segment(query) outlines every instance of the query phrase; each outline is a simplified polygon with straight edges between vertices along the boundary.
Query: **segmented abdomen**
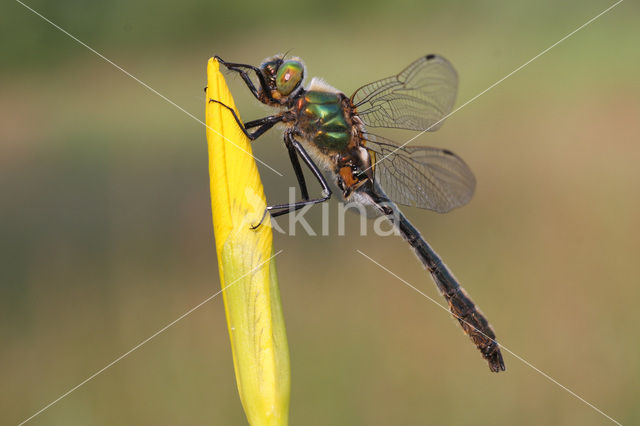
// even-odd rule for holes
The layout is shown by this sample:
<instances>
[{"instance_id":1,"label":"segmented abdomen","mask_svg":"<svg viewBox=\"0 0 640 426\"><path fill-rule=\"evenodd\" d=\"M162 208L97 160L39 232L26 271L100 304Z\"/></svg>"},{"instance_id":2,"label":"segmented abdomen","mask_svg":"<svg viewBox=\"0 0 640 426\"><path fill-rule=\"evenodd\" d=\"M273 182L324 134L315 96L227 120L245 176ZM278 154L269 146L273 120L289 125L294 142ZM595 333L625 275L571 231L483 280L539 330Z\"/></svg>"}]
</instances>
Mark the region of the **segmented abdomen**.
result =
<instances>
[{"instance_id":1,"label":"segmented abdomen","mask_svg":"<svg viewBox=\"0 0 640 426\"><path fill-rule=\"evenodd\" d=\"M389 217L398 227L402 235L414 249L417 255L431 275L441 293L445 298L449 306L449 310L458 321L464 331L471 339L488 362L490 370L494 372L504 371L505 367L502 355L493 330L485 317L479 310L438 255L427 243L401 212L396 209L397 218Z\"/></svg>"}]
</instances>

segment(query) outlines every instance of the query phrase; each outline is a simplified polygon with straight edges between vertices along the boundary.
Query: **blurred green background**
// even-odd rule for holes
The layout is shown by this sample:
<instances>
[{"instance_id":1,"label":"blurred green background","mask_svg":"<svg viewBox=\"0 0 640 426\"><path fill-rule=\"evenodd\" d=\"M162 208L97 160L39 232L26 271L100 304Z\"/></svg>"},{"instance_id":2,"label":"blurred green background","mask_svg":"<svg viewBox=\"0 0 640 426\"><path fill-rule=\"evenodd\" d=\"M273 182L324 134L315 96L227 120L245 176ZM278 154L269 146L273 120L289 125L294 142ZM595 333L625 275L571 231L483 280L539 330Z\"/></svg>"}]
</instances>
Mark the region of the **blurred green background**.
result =
<instances>
[{"instance_id":1,"label":"blurred green background","mask_svg":"<svg viewBox=\"0 0 640 426\"><path fill-rule=\"evenodd\" d=\"M5 3L0 20L0 234L0 424L17 424L218 290L219 283L211 224L205 128L14 1ZM477 176L477 192L469 206L444 215L407 208L406 212L455 273L494 326L500 342L624 424L640 424L640 343L637 314L640 207L640 96L639 5L626 1L450 118L439 132L420 136L418 143L446 147L464 157ZM507 373L493 374L450 316L357 253L358 248L442 303L431 280L401 239L358 235L358 217L348 216L346 237L337 236L336 201L331 201L331 236L275 235L278 268L292 361L291 425L596 425L612 423L507 353ZM31 0L31 6L199 118L204 119L205 61L216 53L229 60L258 64L264 57L287 50L304 58L310 75L321 76L350 95L360 84L395 73L424 53L440 53L454 64L461 78L458 106L612 4L606 1L485 1L255 2L57 1ZM246 423L236 391L222 300L219 296L32 420L36 425L241 425ZM261 166L268 199L282 202L295 179L277 131L271 131L254 145L256 155L285 174L282 178ZM238 78L229 76L229 83L245 120L265 115ZM319 208L307 217L320 230Z\"/></svg>"}]
</instances>

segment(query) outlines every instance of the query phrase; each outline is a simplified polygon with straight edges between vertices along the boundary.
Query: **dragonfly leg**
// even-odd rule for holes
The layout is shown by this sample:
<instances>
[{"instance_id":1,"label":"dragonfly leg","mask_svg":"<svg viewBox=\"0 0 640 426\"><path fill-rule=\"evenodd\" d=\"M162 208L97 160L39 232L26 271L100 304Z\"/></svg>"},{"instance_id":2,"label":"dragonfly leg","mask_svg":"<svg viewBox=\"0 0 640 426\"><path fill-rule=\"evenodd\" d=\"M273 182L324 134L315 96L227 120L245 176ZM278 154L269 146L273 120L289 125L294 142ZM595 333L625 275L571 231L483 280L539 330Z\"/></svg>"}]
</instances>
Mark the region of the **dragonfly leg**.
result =
<instances>
[{"instance_id":1,"label":"dragonfly leg","mask_svg":"<svg viewBox=\"0 0 640 426\"><path fill-rule=\"evenodd\" d=\"M295 173L302 195L303 200L309 200L309 197L304 175L299 161L297 151L291 140L293 137L287 132L284 137L284 141L287 148L291 163Z\"/></svg>"},{"instance_id":2,"label":"dragonfly leg","mask_svg":"<svg viewBox=\"0 0 640 426\"><path fill-rule=\"evenodd\" d=\"M251 92L256 99L260 100L258 91L245 69L254 71L262 88L265 93L270 93L266 82L259 68L251 65L235 63L230 63L223 60L218 56L216 54L215 58L218 62L225 66L228 70L236 72L240 75Z\"/></svg>"},{"instance_id":3,"label":"dragonfly leg","mask_svg":"<svg viewBox=\"0 0 640 426\"><path fill-rule=\"evenodd\" d=\"M272 217L276 217L284 215L300 209L308 205L318 204L327 201L331 197L332 192L325 178L319 169L299 142L295 140L292 132L285 132L284 138L288 149L292 146L292 150L289 151L291 160L303 194L303 200L297 202L274 205L266 207L262 217L259 223L251 228L256 229L261 226L267 214L270 213ZM299 155L312 172L322 187L323 191L323 196L315 199L309 199L306 186L298 158Z\"/></svg>"},{"instance_id":4,"label":"dragonfly leg","mask_svg":"<svg viewBox=\"0 0 640 426\"><path fill-rule=\"evenodd\" d=\"M246 136L252 141L256 139L274 126L274 125L283 120L284 116L280 115L269 116L248 122L243 124L235 112L234 109L223 103L217 100L210 99L209 102L217 103L229 110L233 116L238 125ZM248 129L255 127L259 127L254 131L249 133Z\"/></svg>"}]
</instances>

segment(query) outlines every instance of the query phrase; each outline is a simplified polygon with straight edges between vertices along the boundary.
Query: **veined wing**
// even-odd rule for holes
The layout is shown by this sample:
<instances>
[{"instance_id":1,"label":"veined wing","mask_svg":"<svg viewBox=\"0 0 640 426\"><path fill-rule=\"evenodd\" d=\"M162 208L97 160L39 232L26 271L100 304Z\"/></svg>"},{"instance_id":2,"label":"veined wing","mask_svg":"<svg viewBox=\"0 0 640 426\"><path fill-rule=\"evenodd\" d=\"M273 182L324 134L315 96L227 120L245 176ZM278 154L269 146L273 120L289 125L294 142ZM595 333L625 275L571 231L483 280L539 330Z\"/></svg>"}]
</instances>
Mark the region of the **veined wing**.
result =
<instances>
[{"instance_id":1,"label":"veined wing","mask_svg":"<svg viewBox=\"0 0 640 426\"><path fill-rule=\"evenodd\" d=\"M357 109L358 115L367 126L377 127L400 128L413 130L434 131L438 129L442 123L445 116L450 113L455 102L458 81L456 72L452 65L443 57L436 55L428 55L418 59L397 75L372 82L357 89L351 97L351 101Z\"/></svg>"},{"instance_id":2,"label":"veined wing","mask_svg":"<svg viewBox=\"0 0 640 426\"><path fill-rule=\"evenodd\" d=\"M399 147L392 142L376 135L367 133L362 136L367 140L366 146L372 154L374 173L374 178L391 200L399 204L417 207L443 213L464 205L470 201L475 189L475 177L465 162L451 151L430 147L417 147L409 146ZM385 159L376 163L376 159Z\"/></svg>"}]
</instances>

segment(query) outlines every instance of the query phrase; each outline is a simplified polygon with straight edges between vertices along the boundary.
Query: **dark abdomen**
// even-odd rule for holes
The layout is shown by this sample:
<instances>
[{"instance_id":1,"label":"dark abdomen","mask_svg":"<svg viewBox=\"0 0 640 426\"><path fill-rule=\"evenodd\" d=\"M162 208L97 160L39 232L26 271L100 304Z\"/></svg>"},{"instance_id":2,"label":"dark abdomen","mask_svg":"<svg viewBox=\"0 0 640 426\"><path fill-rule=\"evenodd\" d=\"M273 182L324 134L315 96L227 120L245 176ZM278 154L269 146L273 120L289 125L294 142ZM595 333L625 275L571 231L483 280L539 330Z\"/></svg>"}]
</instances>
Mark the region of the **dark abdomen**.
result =
<instances>
[{"instance_id":1,"label":"dark abdomen","mask_svg":"<svg viewBox=\"0 0 640 426\"><path fill-rule=\"evenodd\" d=\"M471 339L482 354L483 358L487 360L491 371L495 372L504 371L505 367L502 355L493 330L485 317L479 310L438 255L428 244L403 214L397 211L397 215L388 216L395 223L402 235L414 249L417 255L431 275L441 293L445 298L449 306L449 310L458 321L464 331Z\"/></svg>"}]
</instances>

